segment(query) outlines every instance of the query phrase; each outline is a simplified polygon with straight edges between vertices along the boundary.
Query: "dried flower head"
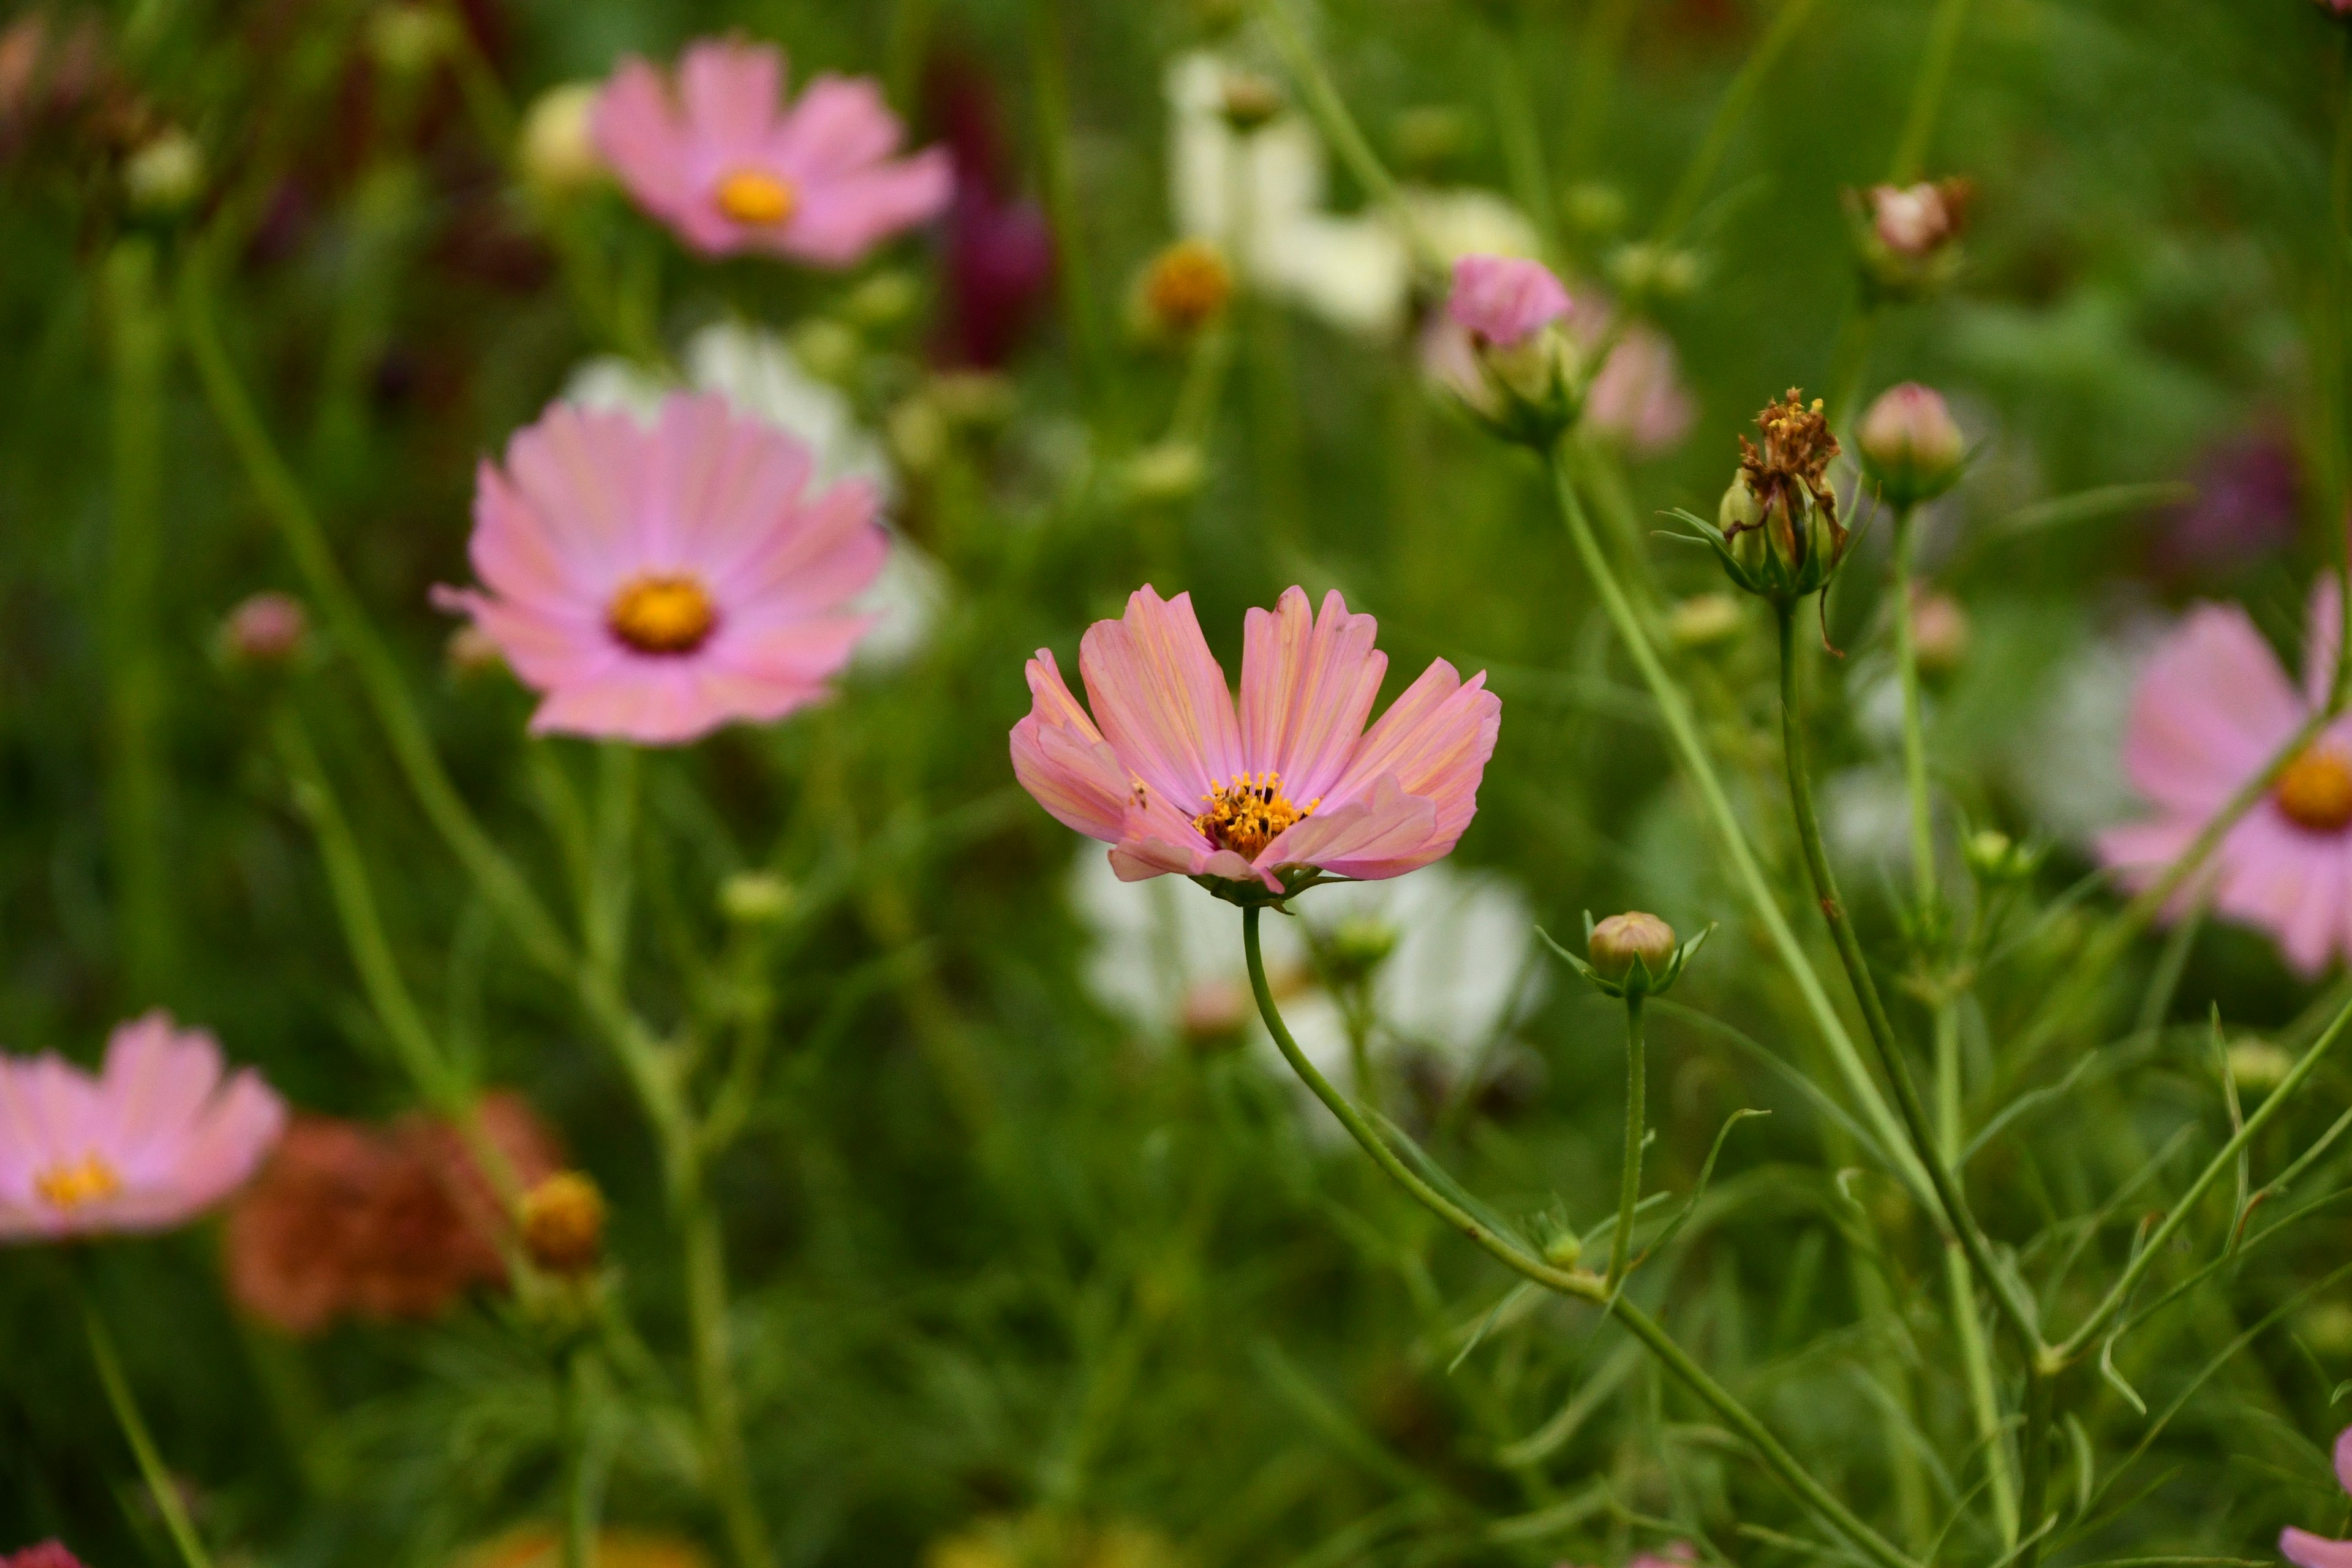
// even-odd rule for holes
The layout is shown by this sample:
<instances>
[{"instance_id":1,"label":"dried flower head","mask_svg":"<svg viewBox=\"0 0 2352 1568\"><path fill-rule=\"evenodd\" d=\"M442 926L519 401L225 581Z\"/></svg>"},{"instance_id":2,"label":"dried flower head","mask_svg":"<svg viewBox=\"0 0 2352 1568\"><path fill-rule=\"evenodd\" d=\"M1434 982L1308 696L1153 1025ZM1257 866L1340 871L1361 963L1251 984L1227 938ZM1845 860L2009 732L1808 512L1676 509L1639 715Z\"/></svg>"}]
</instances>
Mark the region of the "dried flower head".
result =
<instances>
[{"instance_id":1,"label":"dried flower head","mask_svg":"<svg viewBox=\"0 0 2352 1568\"><path fill-rule=\"evenodd\" d=\"M1712 524L1685 512L1679 514L1713 545L1731 578L1738 586L1783 605L1826 586L1845 554L1849 535L1837 517L1837 499L1826 473L1840 448L1818 399L1807 405L1797 388L1790 388L1784 401L1769 404L1757 417L1762 446L1741 437L1742 461Z\"/></svg>"}]
</instances>

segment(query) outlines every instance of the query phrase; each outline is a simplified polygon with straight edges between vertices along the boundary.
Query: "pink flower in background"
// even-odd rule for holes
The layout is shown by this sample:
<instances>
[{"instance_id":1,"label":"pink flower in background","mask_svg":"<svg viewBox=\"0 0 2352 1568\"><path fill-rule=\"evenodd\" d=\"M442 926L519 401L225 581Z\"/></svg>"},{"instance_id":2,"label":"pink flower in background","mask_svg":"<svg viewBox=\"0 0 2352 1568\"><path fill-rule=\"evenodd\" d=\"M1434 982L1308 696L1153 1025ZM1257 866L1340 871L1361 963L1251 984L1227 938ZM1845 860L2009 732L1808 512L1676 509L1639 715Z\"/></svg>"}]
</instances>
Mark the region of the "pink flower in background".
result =
<instances>
[{"instance_id":1,"label":"pink flower in background","mask_svg":"<svg viewBox=\"0 0 2352 1568\"><path fill-rule=\"evenodd\" d=\"M2167 574L2183 576L2242 568L2292 543L2297 531L2304 485L2301 465L2290 434L2276 429L2261 429L2233 436L2201 453L2188 475L2195 497L2162 514L2152 540L2153 565Z\"/></svg>"},{"instance_id":2,"label":"pink flower in background","mask_svg":"<svg viewBox=\"0 0 2352 1568\"><path fill-rule=\"evenodd\" d=\"M160 1010L117 1027L109 1041L102 1070L94 1078L51 1053L36 1058L0 1058L0 1240L16 1241L161 1230L182 1224L223 1200L248 1178L281 1131L286 1114L279 1100L250 1068L224 1077L220 1048L209 1032L181 1030Z\"/></svg>"},{"instance_id":3,"label":"pink flower in background","mask_svg":"<svg viewBox=\"0 0 2352 1568\"><path fill-rule=\"evenodd\" d=\"M0 1554L0 1568L84 1568L79 1560L58 1541L53 1539L25 1547L13 1554Z\"/></svg>"},{"instance_id":4,"label":"pink flower in background","mask_svg":"<svg viewBox=\"0 0 2352 1568\"><path fill-rule=\"evenodd\" d=\"M1695 420L1695 407L1680 376L1678 357L1670 338L1654 327L1638 320L1627 326L1587 386L1581 421L1584 428L1623 446L1636 458L1654 457L1679 446ZM1579 288L1565 321L1568 330L1578 347L1588 354L1598 350L1614 309L1604 295Z\"/></svg>"},{"instance_id":5,"label":"pink flower in background","mask_svg":"<svg viewBox=\"0 0 2352 1568\"><path fill-rule=\"evenodd\" d=\"M1566 315L1570 309L1570 296L1559 279L1538 261L1487 255L1468 255L1454 262L1452 290L1446 304L1447 316L1476 338L1493 346L1507 348L1521 343L1546 325Z\"/></svg>"},{"instance_id":6,"label":"pink flower in background","mask_svg":"<svg viewBox=\"0 0 2352 1568\"><path fill-rule=\"evenodd\" d=\"M2156 816L2102 835L2099 854L2132 887L2145 887L2189 844L2232 795L2261 770L2325 699L2335 662L2339 618L2332 583L2323 582L2312 595L2304 687L2299 693L2244 612L2234 605L2200 605L2160 645L2139 678L2126 738L2124 762L2132 784L2156 808ZM2209 870L2216 910L2270 932L2295 970L2315 974L2334 954L2352 956L2352 715L2331 725L2286 767L2271 791L2221 840Z\"/></svg>"},{"instance_id":7,"label":"pink flower in background","mask_svg":"<svg viewBox=\"0 0 2352 1568\"><path fill-rule=\"evenodd\" d=\"M1164 601L1148 585L1131 595L1124 619L1096 623L1081 640L1080 669L1095 717L1075 700L1047 650L1027 665L1034 710L1011 732L1012 759L1019 780L1050 814L1075 830L1112 845L1111 864L1125 881L1174 873L1283 887L1282 869L1303 867L1360 880L1399 876L1448 854L1475 812L1475 794L1499 731L1499 701L1479 675L1464 683L1450 664L1438 659L1366 731L1388 659L1374 647L1375 618L1349 613L1335 590L1316 616L1303 589L1286 589L1275 610L1247 612L1238 715L1223 671L1208 650L1186 594Z\"/></svg>"},{"instance_id":8,"label":"pink flower in background","mask_svg":"<svg viewBox=\"0 0 2352 1568\"><path fill-rule=\"evenodd\" d=\"M2279 1541L2279 1552L2300 1568L2352 1568L2352 1542L2325 1538L2294 1527L2284 1528ZM2334 1468L2340 1483L2347 1492L2352 1492L2352 1427L2338 1436L2333 1452Z\"/></svg>"},{"instance_id":9,"label":"pink flower in background","mask_svg":"<svg viewBox=\"0 0 2352 1568\"><path fill-rule=\"evenodd\" d=\"M707 38L687 47L674 85L651 63L635 57L623 62L601 93L593 116L597 146L631 197L697 250L714 256L753 250L834 268L849 266L883 239L940 214L950 196L948 155L937 148L894 159L904 132L872 79L819 75L790 106L783 100L784 58L774 47Z\"/></svg>"},{"instance_id":10,"label":"pink flower in background","mask_svg":"<svg viewBox=\"0 0 2352 1568\"><path fill-rule=\"evenodd\" d=\"M871 486L852 479L809 495L814 459L806 446L767 422L735 415L723 396L672 393L650 428L625 412L586 413L561 402L510 440L503 468L485 461L478 471L471 562L488 592L436 589L436 605L470 615L525 684L544 694L532 731L624 739L647 744L681 744L731 721L771 721L820 699L871 620L845 607L880 572L887 549Z\"/></svg>"},{"instance_id":11,"label":"pink flower in background","mask_svg":"<svg viewBox=\"0 0 2352 1568\"><path fill-rule=\"evenodd\" d=\"M1019 195L1008 171L1016 165L1004 146L996 88L982 68L958 55L935 60L927 77L926 97L929 121L941 128L953 168L954 192L944 226L948 317L939 348L946 363L992 369L1007 362L1052 290L1056 258L1050 226L1036 202Z\"/></svg>"}]
</instances>

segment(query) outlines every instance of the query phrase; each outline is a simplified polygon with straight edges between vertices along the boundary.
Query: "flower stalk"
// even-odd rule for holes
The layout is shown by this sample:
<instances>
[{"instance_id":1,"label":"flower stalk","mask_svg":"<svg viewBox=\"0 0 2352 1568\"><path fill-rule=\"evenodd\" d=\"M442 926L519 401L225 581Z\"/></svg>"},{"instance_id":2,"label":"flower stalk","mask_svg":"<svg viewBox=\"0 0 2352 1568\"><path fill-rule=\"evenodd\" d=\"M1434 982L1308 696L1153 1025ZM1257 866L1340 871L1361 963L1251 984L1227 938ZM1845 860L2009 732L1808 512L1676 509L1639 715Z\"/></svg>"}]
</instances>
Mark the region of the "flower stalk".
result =
<instances>
[{"instance_id":1,"label":"flower stalk","mask_svg":"<svg viewBox=\"0 0 2352 1568\"><path fill-rule=\"evenodd\" d=\"M88 1345L112 1413L131 1451L151 1498L186 1568L212 1568L212 1562L187 1513L176 1483L166 1470L124 1373L111 1335L78 1268L74 1272Z\"/></svg>"},{"instance_id":2,"label":"flower stalk","mask_svg":"<svg viewBox=\"0 0 2352 1568\"><path fill-rule=\"evenodd\" d=\"M1646 1081L1643 1022L1643 992L1630 989L1624 998L1627 1041L1626 1110L1620 1199L1605 1285L1613 1293L1625 1279L1631 1265L1631 1244L1639 1198L1645 1133L1645 1101Z\"/></svg>"}]
</instances>

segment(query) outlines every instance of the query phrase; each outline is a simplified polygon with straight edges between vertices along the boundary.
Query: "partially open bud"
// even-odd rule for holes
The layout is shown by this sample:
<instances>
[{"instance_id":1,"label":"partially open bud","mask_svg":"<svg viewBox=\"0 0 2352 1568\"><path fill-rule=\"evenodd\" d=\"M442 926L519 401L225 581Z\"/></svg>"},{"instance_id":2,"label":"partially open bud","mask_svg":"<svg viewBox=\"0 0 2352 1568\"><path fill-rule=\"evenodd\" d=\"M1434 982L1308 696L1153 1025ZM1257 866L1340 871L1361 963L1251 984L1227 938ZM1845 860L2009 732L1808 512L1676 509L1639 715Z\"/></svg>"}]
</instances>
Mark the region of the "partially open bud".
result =
<instances>
[{"instance_id":1,"label":"partially open bud","mask_svg":"<svg viewBox=\"0 0 2352 1568\"><path fill-rule=\"evenodd\" d=\"M1547 447L1574 419L1580 393L1576 353L1562 326L1571 304L1563 284L1540 262L1475 253L1457 259L1441 331L1450 326L1452 335L1433 338L1431 367L1479 418L1505 437Z\"/></svg>"},{"instance_id":2,"label":"partially open bud","mask_svg":"<svg viewBox=\"0 0 2352 1568\"><path fill-rule=\"evenodd\" d=\"M1964 231L1975 187L1969 180L1954 178L1900 186L1882 184L1860 194L1849 193L1848 207L1854 219L1855 242L1867 282L1885 298L1905 299L1929 293L1948 283L1959 263L1958 240Z\"/></svg>"},{"instance_id":3,"label":"partially open bud","mask_svg":"<svg viewBox=\"0 0 2352 1568\"><path fill-rule=\"evenodd\" d=\"M131 152L122 166L123 189L130 206L139 213L159 216L179 214L194 205L203 192L205 177L202 146L184 130L170 126Z\"/></svg>"},{"instance_id":4,"label":"partially open bud","mask_svg":"<svg viewBox=\"0 0 2352 1568\"><path fill-rule=\"evenodd\" d=\"M1594 970L1608 981L1625 982L1639 962L1652 977L1663 974L1677 952L1677 939L1673 928L1658 917L1644 912L1633 911L1607 917L1593 927L1588 941L1588 955Z\"/></svg>"},{"instance_id":5,"label":"partially open bud","mask_svg":"<svg viewBox=\"0 0 2352 1568\"><path fill-rule=\"evenodd\" d=\"M593 128L593 111L601 83L575 82L552 87L541 94L527 110L519 138L518 163L522 173L534 187L551 195L566 195L589 188L606 176L606 167L595 143Z\"/></svg>"},{"instance_id":6,"label":"partially open bud","mask_svg":"<svg viewBox=\"0 0 2352 1568\"><path fill-rule=\"evenodd\" d=\"M792 886L783 879L770 872L739 872L725 879L719 889L719 907L729 921L747 927L780 924L789 913L793 900Z\"/></svg>"},{"instance_id":7,"label":"partially open bud","mask_svg":"<svg viewBox=\"0 0 2352 1568\"><path fill-rule=\"evenodd\" d=\"M1190 237L1169 246L1155 257L1143 276L1139 292L1142 323L1154 336L1180 340L1191 336L1223 312L1234 292L1234 275L1219 251L1206 241Z\"/></svg>"},{"instance_id":8,"label":"partially open bud","mask_svg":"<svg viewBox=\"0 0 2352 1568\"><path fill-rule=\"evenodd\" d=\"M1882 394L1865 413L1854 435L1864 466L1891 505L1900 508L1915 506L1948 491L1961 475L1966 441L1941 395L1916 383L1904 383Z\"/></svg>"},{"instance_id":9,"label":"partially open bud","mask_svg":"<svg viewBox=\"0 0 2352 1568\"><path fill-rule=\"evenodd\" d=\"M308 615L300 601L278 592L262 592L246 598L230 612L222 628L223 650L235 662L256 666L277 666L291 661L302 652L308 637Z\"/></svg>"},{"instance_id":10,"label":"partially open bud","mask_svg":"<svg viewBox=\"0 0 2352 1568\"><path fill-rule=\"evenodd\" d=\"M593 1268L600 1258L606 1207L599 1189L588 1176L576 1171L562 1171L542 1180L524 1194L520 1213L520 1233L525 1252L536 1267L553 1275L577 1275Z\"/></svg>"}]
</instances>

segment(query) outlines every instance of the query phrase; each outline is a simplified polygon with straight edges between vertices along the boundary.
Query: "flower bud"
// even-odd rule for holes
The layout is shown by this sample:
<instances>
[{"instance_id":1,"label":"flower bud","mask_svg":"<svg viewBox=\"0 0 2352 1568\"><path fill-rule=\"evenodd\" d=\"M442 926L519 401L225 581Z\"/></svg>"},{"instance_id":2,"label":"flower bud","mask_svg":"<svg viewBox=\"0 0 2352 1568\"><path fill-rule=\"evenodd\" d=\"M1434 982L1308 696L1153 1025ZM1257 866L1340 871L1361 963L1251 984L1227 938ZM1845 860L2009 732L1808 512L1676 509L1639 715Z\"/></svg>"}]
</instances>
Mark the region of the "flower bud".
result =
<instances>
[{"instance_id":1,"label":"flower bud","mask_svg":"<svg viewBox=\"0 0 2352 1568\"><path fill-rule=\"evenodd\" d=\"M1764 438L1761 447L1743 437L1741 471L1719 504L1717 523L1707 535L1734 581L1742 588L1784 605L1826 586L1842 561L1850 537L1837 518L1837 498L1827 483L1827 469L1840 449L1817 398L1808 406L1793 387L1784 402L1769 404L1756 418Z\"/></svg>"},{"instance_id":2,"label":"flower bud","mask_svg":"<svg viewBox=\"0 0 2352 1568\"><path fill-rule=\"evenodd\" d=\"M1197 238L1187 238L1166 247L1153 258L1143 277L1139 290L1140 310L1145 329L1155 336L1180 340L1190 336L1222 313L1234 293L1232 271L1214 246Z\"/></svg>"},{"instance_id":3,"label":"flower bud","mask_svg":"<svg viewBox=\"0 0 2352 1568\"><path fill-rule=\"evenodd\" d=\"M1588 957L1594 970L1611 983L1626 980L1638 959L1653 978L1664 974L1677 948L1676 936L1672 927L1656 916L1637 910L1605 918L1593 928L1588 942Z\"/></svg>"},{"instance_id":4,"label":"flower bud","mask_svg":"<svg viewBox=\"0 0 2352 1568\"><path fill-rule=\"evenodd\" d=\"M1989 887L2021 881L2032 876L2041 858L2039 851L2018 844L2003 832L1987 827L1972 833L1962 843L1962 857L1973 876Z\"/></svg>"},{"instance_id":5,"label":"flower bud","mask_svg":"<svg viewBox=\"0 0 2352 1568\"><path fill-rule=\"evenodd\" d=\"M1201 448L1193 443L1179 438L1155 443L1136 452L1126 463L1123 476L1127 496L1137 503L1146 505L1171 504L1189 499L1199 491L1206 477L1206 467Z\"/></svg>"},{"instance_id":6,"label":"flower bud","mask_svg":"<svg viewBox=\"0 0 2352 1568\"><path fill-rule=\"evenodd\" d=\"M1474 413L1500 435L1535 446L1549 446L1573 419L1580 394L1576 353L1560 323L1571 306L1566 289L1549 270L1536 261L1475 253L1457 259L1444 316L1453 336L1433 336L1434 367Z\"/></svg>"},{"instance_id":7,"label":"flower bud","mask_svg":"<svg viewBox=\"0 0 2352 1568\"><path fill-rule=\"evenodd\" d=\"M1367 915L1344 919L1331 933L1323 953L1333 981L1345 984L1367 978L1392 953L1401 933L1391 923Z\"/></svg>"},{"instance_id":8,"label":"flower bud","mask_svg":"<svg viewBox=\"0 0 2352 1568\"><path fill-rule=\"evenodd\" d=\"M789 347L799 364L818 379L839 384L847 382L856 373L864 353L864 345L857 332L845 323L822 317L808 319L792 331Z\"/></svg>"},{"instance_id":9,"label":"flower bud","mask_svg":"<svg viewBox=\"0 0 2352 1568\"><path fill-rule=\"evenodd\" d=\"M1948 595L1914 590L1912 607L1913 642L1916 661L1922 673L1935 678L1948 675L1964 664L1972 641L1972 628L1964 608Z\"/></svg>"},{"instance_id":10,"label":"flower bud","mask_svg":"<svg viewBox=\"0 0 2352 1568\"><path fill-rule=\"evenodd\" d=\"M131 153L122 166L123 190L132 210L158 217L186 211L202 195L205 180L204 156L200 144L185 131L173 126L162 131Z\"/></svg>"},{"instance_id":11,"label":"flower bud","mask_svg":"<svg viewBox=\"0 0 2352 1568\"><path fill-rule=\"evenodd\" d=\"M233 661L254 666L275 666L290 662L303 651L308 637L308 616L302 602L279 592L262 592L246 598L230 612L222 628L224 650Z\"/></svg>"},{"instance_id":12,"label":"flower bud","mask_svg":"<svg viewBox=\"0 0 2352 1568\"><path fill-rule=\"evenodd\" d=\"M1718 504L1717 526L1725 537L1732 562L1745 572L1759 574L1769 559L1769 548L1764 531L1765 509L1741 475L1736 475Z\"/></svg>"},{"instance_id":13,"label":"flower bud","mask_svg":"<svg viewBox=\"0 0 2352 1568\"><path fill-rule=\"evenodd\" d=\"M2249 1037L2229 1045L2225 1058L2232 1079L2241 1089L2261 1094L2278 1088L2294 1066L2294 1058L2286 1050L2269 1041Z\"/></svg>"},{"instance_id":14,"label":"flower bud","mask_svg":"<svg viewBox=\"0 0 2352 1568\"><path fill-rule=\"evenodd\" d=\"M913 273L894 268L877 273L856 287L842 303L842 315L860 326L877 329L893 327L911 316L922 301L922 284Z\"/></svg>"},{"instance_id":15,"label":"flower bud","mask_svg":"<svg viewBox=\"0 0 2352 1568\"><path fill-rule=\"evenodd\" d=\"M504 654L499 644L477 626L469 622L453 630L445 646L444 659L447 672L453 679L462 680L489 673L504 667Z\"/></svg>"},{"instance_id":16,"label":"flower bud","mask_svg":"<svg viewBox=\"0 0 2352 1568\"><path fill-rule=\"evenodd\" d=\"M1907 299L1931 292L1948 281L1958 263L1957 241L1964 230L1975 186L1963 178L1900 185L1880 184L1858 195L1849 192L1848 207L1854 219L1855 242L1867 282L1885 298Z\"/></svg>"},{"instance_id":17,"label":"flower bud","mask_svg":"<svg viewBox=\"0 0 2352 1568\"><path fill-rule=\"evenodd\" d=\"M393 4L377 8L370 16L366 33L368 44L379 65L391 76L414 79L425 73L454 41L450 18L436 5L420 0L416 3Z\"/></svg>"},{"instance_id":18,"label":"flower bud","mask_svg":"<svg viewBox=\"0 0 2352 1568\"><path fill-rule=\"evenodd\" d=\"M524 1250L535 1267L553 1275L578 1275L593 1268L599 1258L607 1209L598 1187L588 1176L576 1171L562 1171L541 1181L523 1194L519 1224Z\"/></svg>"},{"instance_id":19,"label":"flower bud","mask_svg":"<svg viewBox=\"0 0 2352 1568\"><path fill-rule=\"evenodd\" d=\"M1737 637L1740 629L1740 605L1731 594L1710 591L1680 600L1667 612L1667 636L1675 647L1695 651L1720 647Z\"/></svg>"},{"instance_id":20,"label":"flower bud","mask_svg":"<svg viewBox=\"0 0 2352 1568\"><path fill-rule=\"evenodd\" d=\"M540 94L527 110L519 138L518 163L527 181L550 195L568 195L589 188L605 176L605 165L593 139L593 121L600 83L574 82L553 87Z\"/></svg>"},{"instance_id":21,"label":"flower bud","mask_svg":"<svg viewBox=\"0 0 2352 1568\"><path fill-rule=\"evenodd\" d=\"M1864 415L1856 432L1856 442L1864 468L1894 507L1906 508L1928 500L1948 489L1960 477L1965 449L1965 438L1939 394L1916 383L1905 383L1880 395Z\"/></svg>"},{"instance_id":22,"label":"flower bud","mask_svg":"<svg viewBox=\"0 0 2352 1568\"><path fill-rule=\"evenodd\" d=\"M1582 1241L1573 1231L1563 1229L1549 1239L1544 1246L1545 1259L1558 1268L1572 1268L1582 1254Z\"/></svg>"},{"instance_id":23,"label":"flower bud","mask_svg":"<svg viewBox=\"0 0 2352 1568\"><path fill-rule=\"evenodd\" d=\"M719 889L719 902L722 913L730 921L744 926L769 926L782 922L790 912L793 900L793 889L782 878L768 872L739 872L725 879Z\"/></svg>"},{"instance_id":24,"label":"flower bud","mask_svg":"<svg viewBox=\"0 0 2352 1568\"><path fill-rule=\"evenodd\" d=\"M1253 72L1234 71L1226 74L1221 86L1220 110L1228 127L1237 134L1246 135L1263 127L1279 114L1285 105L1279 86L1266 77Z\"/></svg>"}]
</instances>

